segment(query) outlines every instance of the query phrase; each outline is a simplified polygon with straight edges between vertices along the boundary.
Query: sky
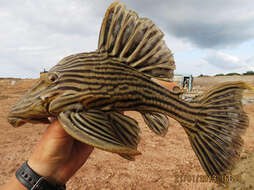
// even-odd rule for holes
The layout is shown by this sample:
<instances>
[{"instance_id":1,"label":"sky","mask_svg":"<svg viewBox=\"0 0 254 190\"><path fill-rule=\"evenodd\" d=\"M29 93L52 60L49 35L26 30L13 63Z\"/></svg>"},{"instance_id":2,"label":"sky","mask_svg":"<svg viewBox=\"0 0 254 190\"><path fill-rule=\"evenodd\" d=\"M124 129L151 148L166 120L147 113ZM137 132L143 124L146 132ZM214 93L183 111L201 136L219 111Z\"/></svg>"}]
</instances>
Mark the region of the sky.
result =
<instances>
[{"instance_id":1,"label":"sky","mask_svg":"<svg viewBox=\"0 0 254 190\"><path fill-rule=\"evenodd\" d=\"M214 75L220 73L228 73L235 72L242 73L247 71L254 70L254 13L253 9L254 5L254 1L250 0L215 0L211 1L199 0L121 0L120 2L126 4L127 8L135 11L142 17L150 18L164 33L164 38L168 46L174 54L176 65L175 74L191 74L196 76L201 74L208 75ZM107 8L113 1L107 0L31 0L1 0L0 7L0 77L38 78L41 71L48 70L56 64L62 58L75 53L92 51L96 49L100 27L104 15Z\"/></svg>"}]
</instances>

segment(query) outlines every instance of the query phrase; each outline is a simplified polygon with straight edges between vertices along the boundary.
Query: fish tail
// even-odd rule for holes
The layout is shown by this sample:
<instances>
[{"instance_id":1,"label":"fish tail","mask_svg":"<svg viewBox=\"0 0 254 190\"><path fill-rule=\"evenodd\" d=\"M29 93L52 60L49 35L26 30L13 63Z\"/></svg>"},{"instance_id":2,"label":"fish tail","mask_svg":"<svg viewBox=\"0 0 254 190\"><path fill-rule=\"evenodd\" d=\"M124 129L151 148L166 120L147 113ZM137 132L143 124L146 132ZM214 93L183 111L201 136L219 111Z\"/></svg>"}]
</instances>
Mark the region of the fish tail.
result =
<instances>
[{"instance_id":1,"label":"fish tail","mask_svg":"<svg viewBox=\"0 0 254 190\"><path fill-rule=\"evenodd\" d=\"M236 163L239 157L243 143L241 136L248 126L248 117L244 110L241 102L242 96L242 91L245 89L251 89L246 83L240 82L226 82L228 83L223 83L209 90L199 97L195 99L195 103L198 103L200 108L200 117L196 120L192 126L186 123L181 123L188 135L190 143L196 154L203 168L208 176L212 177L216 182L223 183L223 177L229 173Z\"/></svg>"},{"instance_id":2,"label":"fish tail","mask_svg":"<svg viewBox=\"0 0 254 190\"><path fill-rule=\"evenodd\" d=\"M101 26L98 44L98 52L103 53L107 53L109 57L116 61L127 65L135 69L152 78L156 78L160 80L171 81L175 67L175 64L172 52L169 49L163 39L164 34L150 19L139 17L137 13L131 10L126 9L125 5L116 1L109 6L105 15Z\"/></svg>"}]
</instances>

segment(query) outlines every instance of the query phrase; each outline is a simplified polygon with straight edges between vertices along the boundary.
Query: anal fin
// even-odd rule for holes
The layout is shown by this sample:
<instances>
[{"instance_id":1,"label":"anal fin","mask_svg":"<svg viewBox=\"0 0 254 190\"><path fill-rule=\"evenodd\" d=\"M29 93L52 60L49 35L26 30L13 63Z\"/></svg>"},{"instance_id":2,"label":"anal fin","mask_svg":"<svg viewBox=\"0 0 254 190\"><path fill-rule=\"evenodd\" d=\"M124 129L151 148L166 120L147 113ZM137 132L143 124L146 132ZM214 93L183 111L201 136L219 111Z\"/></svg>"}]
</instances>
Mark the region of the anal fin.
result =
<instances>
[{"instance_id":1,"label":"anal fin","mask_svg":"<svg viewBox=\"0 0 254 190\"><path fill-rule=\"evenodd\" d=\"M141 114L145 122L150 129L155 133L160 136L165 136L168 130L169 122L168 117L165 115L160 113L154 112L141 112Z\"/></svg>"}]
</instances>

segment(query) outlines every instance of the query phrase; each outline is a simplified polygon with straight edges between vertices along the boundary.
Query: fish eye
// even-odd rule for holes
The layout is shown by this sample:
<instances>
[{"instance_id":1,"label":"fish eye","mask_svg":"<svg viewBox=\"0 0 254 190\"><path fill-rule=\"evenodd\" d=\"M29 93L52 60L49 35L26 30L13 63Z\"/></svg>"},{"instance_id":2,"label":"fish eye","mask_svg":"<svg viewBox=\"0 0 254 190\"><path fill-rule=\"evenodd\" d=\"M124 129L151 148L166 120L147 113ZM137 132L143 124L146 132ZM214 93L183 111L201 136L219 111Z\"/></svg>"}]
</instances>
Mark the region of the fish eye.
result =
<instances>
[{"instance_id":1,"label":"fish eye","mask_svg":"<svg viewBox=\"0 0 254 190\"><path fill-rule=\"evenodd\" d=\"M48 78L49 81L52 82L56 82L59 77L58 73L54 72L55 73L49 73Z\"/></svg>"}]
</instances>

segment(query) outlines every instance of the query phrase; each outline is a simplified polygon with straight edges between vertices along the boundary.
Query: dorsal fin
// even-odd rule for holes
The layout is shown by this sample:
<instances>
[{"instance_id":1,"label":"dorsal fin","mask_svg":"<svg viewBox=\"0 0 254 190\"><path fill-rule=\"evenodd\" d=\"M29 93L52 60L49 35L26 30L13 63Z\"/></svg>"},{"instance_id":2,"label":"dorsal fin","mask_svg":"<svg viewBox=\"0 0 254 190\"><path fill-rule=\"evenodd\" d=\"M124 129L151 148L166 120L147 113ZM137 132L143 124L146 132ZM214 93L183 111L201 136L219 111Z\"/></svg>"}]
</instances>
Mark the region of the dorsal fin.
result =
<instances>
[{"instance_id":1,"label":"dorsal fin","mask_svg":"<svg viewBox=\"0 0 254 190\"><path fill-rule=\"evenodd\" d=\"M110 5L104 17L100 32L98 47L98 52L107 52L109 56L114 58L123 63L125 63L134 68L142 72L150 77L156 78L162 80L170 81L173 77L173 73L175 66L173 55L165 43L163 39L163 34L160 30L150 19L146 18L139 18L137 14L133 11L126 9L125 5L118 2L115 2Z\"/></svg>"}]
</instances>

